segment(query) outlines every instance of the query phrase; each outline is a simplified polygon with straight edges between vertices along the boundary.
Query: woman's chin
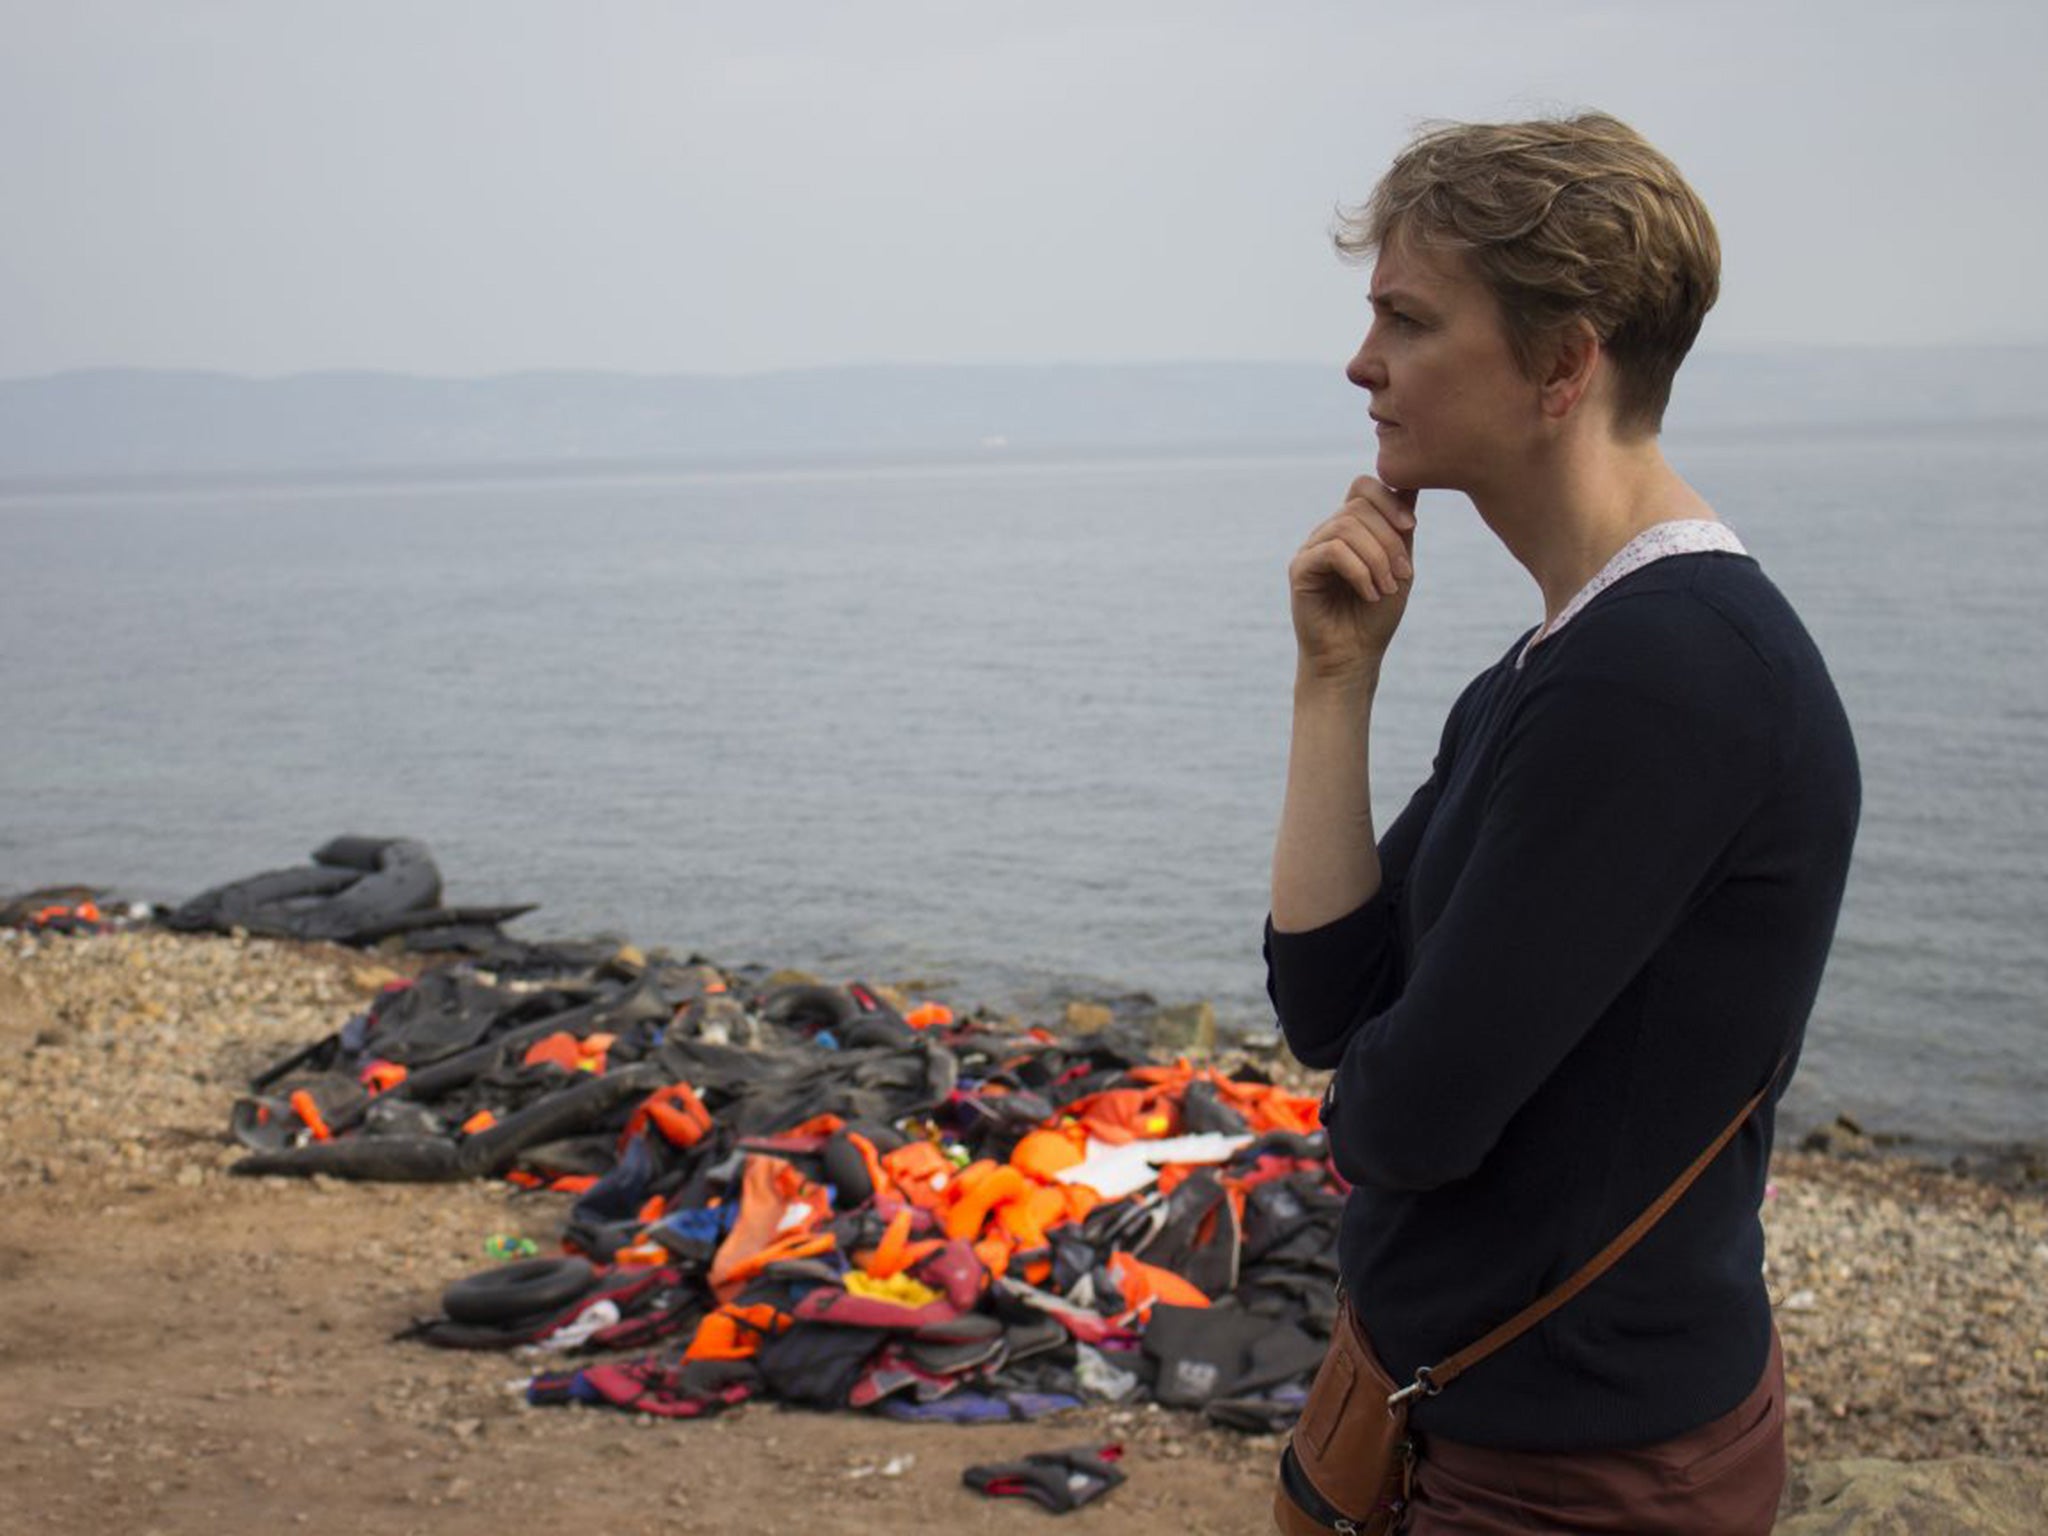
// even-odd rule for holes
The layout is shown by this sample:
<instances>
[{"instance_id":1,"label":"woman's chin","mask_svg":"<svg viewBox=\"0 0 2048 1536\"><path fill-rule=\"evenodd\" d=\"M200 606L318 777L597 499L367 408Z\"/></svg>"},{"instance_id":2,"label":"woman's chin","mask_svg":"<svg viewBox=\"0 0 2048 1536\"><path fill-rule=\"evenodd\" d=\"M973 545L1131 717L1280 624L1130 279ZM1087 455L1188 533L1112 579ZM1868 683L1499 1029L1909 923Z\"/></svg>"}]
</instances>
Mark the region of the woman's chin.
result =
<instances>
[{"instance_id":1,"label":"woman's chin","mask_svg":"<svg viewBox=\"0 0 2048 1536\"><path fill-rule=\"evenodd\" d=\"M1431 489L1457 489L1456 485L1439 471L1434 473L1430 466L1413 454L1404 453L1387 443L1382 443L1376 458L1374 474L1379 480L1392 489L1409 492Z\"/></svg>"}]
</instances>

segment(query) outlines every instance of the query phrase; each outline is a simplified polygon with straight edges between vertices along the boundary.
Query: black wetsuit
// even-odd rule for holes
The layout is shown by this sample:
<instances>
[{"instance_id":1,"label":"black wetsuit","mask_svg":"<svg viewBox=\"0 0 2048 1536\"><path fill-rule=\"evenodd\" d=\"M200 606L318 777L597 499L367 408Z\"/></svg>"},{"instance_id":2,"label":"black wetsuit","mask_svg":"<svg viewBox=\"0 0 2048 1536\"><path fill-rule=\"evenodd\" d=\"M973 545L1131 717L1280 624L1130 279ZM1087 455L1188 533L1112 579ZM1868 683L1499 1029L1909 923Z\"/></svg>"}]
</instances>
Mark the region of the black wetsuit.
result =
<instances>
[{"instance_id":1,"label":"black wetsuit","mask_svg":"<svg viewBox=\"0 0 2048 1536\"><path fill-rule=\"evenodd\" d=\"M1380 840L1383 888L1359 910L1308 934L1268 934L1269 987L1290 1046L1305 1064L1335 1068L1330 1130L1335 1165L1353 1184L1339 1248L1347 1288L1382 1358L1398 1379L1463 1347L1570 1274L1639 1212L1713 1137L1802 1036L1835 926L1861 799L1855 744L1822 659L1791 608L1748 556L1708 552L1663 558L1617 581L1516 667L1518 646L1466 688L1450 715L1431 776ZM1652 1444L1710 1421L1744 1399L1765 1367L1771 1327L1759 1213L1772 1138L1771 1099L1656 1230L1587 1293L1415 1411L1416 1428L1474 1444L1536 1451Z\"/></svg>"}]
</instances>

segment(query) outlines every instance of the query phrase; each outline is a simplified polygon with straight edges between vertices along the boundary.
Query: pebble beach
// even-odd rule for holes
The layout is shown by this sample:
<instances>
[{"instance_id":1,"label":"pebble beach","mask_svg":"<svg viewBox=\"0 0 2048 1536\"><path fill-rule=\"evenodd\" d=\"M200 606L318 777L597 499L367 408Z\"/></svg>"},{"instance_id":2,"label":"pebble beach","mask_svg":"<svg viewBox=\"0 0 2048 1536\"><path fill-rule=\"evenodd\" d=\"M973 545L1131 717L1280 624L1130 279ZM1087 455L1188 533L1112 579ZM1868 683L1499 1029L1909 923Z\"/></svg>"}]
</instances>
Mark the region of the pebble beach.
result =
<instances>
[{"instance_id":1,"label":"pebble beach","mask_svg":"<svg viewBox=\"0 0 2048 1536\"><path fill-rule=\"evenodd\" d=\"M1768 1272L1789 1361L1794 1452L1907 1458L1970 1453L2048 1455L2048 1190L2009 1187L1888 1152L1779 1150L1767 1206ZM211 1186L242 1153L226 1139L228 1108L247 1077L284 1053L336 1029L391 973L372 955L287 942L141 932L75 937L8 935L0 941L0 1004L34 1023L0 1035L10 1066L0 1077L0 1174L9 1185L67 1189L83 1200L137 1185Z\"/></svg>"},{"instance_id":2,"label":"pebble beach","mask_svg":"<svg viewBox=\"0 0 2048 1536\"><path fill-rule=\"evenodd\" d=\"M232 937L187 937L143 929L79 937L0 932L0 1178L13 1193L0 1220L0 1280L36 1263L38 1219L110 1217L133 1224L155 1205L206 1209L259 1230L266 1207L310 1198L339 1220L362 1286L303 1318L309 1336L350 1336L395 1358L404 1353L376 1338L396 1310L425 1311L491 1230L521 1230L546 1239L553 1217L501 1186L278 1188L225 1173L243 1153L226 1136L229 1107L251 1073L337 1028L393 975L384 957L325 946ZM2005 1459L2048 1457L2048 1191L2023 1177L1983 1178L1837 1136L1830 1150L1780 1150L1766 1204L1768 1276L1788 1357L1790 1449L1795 1466L1859 1457L1916 1460L1976 1455ZM509 1371L494 1359L449 1382L407 1377L433 1401L432 1417L474 1426L487 1420L464 1394ZM1256 1484L1272 1448L1220 1437L1217 1461ZM33 1472L37 1429L17 1433L15 1472ZM1193 1419L1178 1435L1165 1423L1151 1431L1163 1446L1205 1431ZM279 1240L285 1250L319 1240L311 1229Z\"/></svg>"}]
</instances>

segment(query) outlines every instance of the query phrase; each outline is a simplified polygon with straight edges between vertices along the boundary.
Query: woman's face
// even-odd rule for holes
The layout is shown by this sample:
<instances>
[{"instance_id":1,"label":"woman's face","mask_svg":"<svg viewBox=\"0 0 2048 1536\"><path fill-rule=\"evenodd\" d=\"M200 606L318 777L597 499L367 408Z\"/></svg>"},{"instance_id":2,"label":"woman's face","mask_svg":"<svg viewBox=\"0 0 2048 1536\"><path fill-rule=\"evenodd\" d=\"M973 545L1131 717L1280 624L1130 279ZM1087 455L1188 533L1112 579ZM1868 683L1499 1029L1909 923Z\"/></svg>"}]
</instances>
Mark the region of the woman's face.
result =
<instances>
[{"instance_id":1,"label":"woman's face","mask_svg":"<svg viewBox=\"0 0 2048 1536\"><path fill-rule=\"evenodd\" d=\"M1347 373L1353 383L1369 391L1378 444L1377 476L1399 489L1449 488L1476 495L1513 473L1541 420L1539 388L1523 374L1511 350L1495 298L1471 272L1462 254L1422 252L1398 237L1381 250L1371 278L1372 324Z\"/></svg>"}]
</instances>

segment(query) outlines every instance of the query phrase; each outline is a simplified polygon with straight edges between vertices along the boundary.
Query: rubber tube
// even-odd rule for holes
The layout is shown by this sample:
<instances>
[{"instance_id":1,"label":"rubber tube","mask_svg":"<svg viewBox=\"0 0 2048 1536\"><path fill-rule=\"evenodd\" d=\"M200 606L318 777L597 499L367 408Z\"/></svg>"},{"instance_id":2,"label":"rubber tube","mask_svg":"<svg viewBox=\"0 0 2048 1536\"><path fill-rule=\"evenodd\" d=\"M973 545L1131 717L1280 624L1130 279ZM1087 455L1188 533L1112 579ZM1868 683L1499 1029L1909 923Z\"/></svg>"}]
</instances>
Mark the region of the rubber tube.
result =
<instances>
[{"instance_id":1,"label":"rubber tube","mask_svg":"<svg viewBox=\"0 0 2048 1536\"><path fill-rule=\"evenodd\" d=\"M551 1313L589 1292L597 1283L597 1273L588 1261L575 1256L520 1261L475 1273L446 1287L441 1306L449 1318L461 1323L478 1324L501 1323Z\"/></svg>"}]
</instances>

